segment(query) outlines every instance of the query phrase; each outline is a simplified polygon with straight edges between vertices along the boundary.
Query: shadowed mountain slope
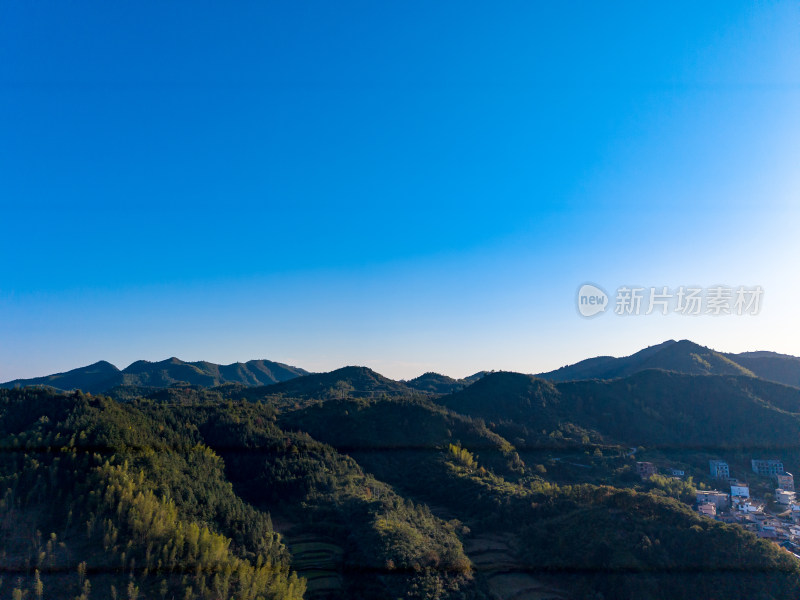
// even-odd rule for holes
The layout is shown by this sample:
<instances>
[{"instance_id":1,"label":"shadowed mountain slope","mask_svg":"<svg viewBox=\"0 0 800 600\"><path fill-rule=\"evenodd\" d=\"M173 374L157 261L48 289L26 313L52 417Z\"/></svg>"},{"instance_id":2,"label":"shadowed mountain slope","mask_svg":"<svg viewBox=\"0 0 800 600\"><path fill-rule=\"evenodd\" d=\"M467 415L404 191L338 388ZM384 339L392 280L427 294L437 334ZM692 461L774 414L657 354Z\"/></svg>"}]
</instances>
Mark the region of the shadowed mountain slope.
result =
<instances>
[{"instance_id":1,"label":"shadowed mountain slope","mask_svg":"<svg viewBox=\"0 0 800 600\"><path fill-rule=\"evenodd\" d=\"M659 369L690 374L741 375L754 375L749 369L735 362L732 355L725 355L687 340L676 341L670 340L660 344L646 348L630 356L618 358L607 356L591 358L550 372L538 374L538 377L552 381L567 381L589 379L610 379L628 376L647 369Z\"/></svg>"},{"instance_id":2,"label":"shadowed mountain slope","mask_svg":"<svg viewBox=\"0 0 800 600\"><path fill-rule=\"evenodd\" d=\"M483 377L488 372L482 371L468 377L461 379L454 379L448 376L433 372L428 372L416 378L403 382L409 387L424 393L433 394L445 394L454 392L460 390Z\"/></svg>"},{"instance_id":3,"label":"shadowed mountain slope","mask_svg":"<svg viewBox=\"0 0 800 600\"><path fill-rule=\"evenodd\" d=\"M759 447L794 448L800 435L800 390L749 376L698 376L652 369L640 372L629 377L605 381L589 380L554 383L519 373L494 373L463 390L436 401L457 412L504 426L496 431L507 438L512 427L522 432L517 434L528 443L538 444L544 432L563 431L566 424L600 435L605 442L647 446L722 447Z\"/></svg>"},{"instance_id":4,"label":"shadowed mountain slope","mask_svg":"<svg viewBox=\"0 0 800 600\"><path fill-rule=\"evenodd\" d=\"M428 372L414 379L404 382L407 386L416 390L427 393L440 394L451 393L466 386L463 382L444 375L432 372Z\"/></svg>"},{"instance_id":5,"label":"shadowed mountain slope","mask_svg":"<svg viewBox=\"0 0 800 600\"><path fill-rule=\"evenodd\" d=\"M752 372L758 377L796 387L800 387L800 358L794 356L765 351L725 354L726 357Z\"/></svg>"},{"instance_id":6,"label":"shadowed mountain slope","mask_svg":"<svg viewBox=\"0 0 800 600\"><path fill-rule=\"evenodd\" d=\"M69 371L36 378L14 380L0 384L1 388L15 388L29 386L48 386L64 390L81 389L94 392L109 388L116 384L121 378L121 372L117 367L106 361L100 361L91 365L74 369Z\"/></svg>"},{"instance_id":7,"label":"shadowed mountain slope","mask_svg":"<svg viewBox=\"0 0 800 600\"><path fill-rule=\"evenodd\" d=\"M413 390L404 384L387 378L366 367L348 366L330 372L313 374L276 384L246 390L245 397L250 398L255 398L267 396L279 396L287 398L309 399L338 398L350 396L359 397L379 396L384 394L392 396L413 394Z\"/></svg>"}]
</instances>

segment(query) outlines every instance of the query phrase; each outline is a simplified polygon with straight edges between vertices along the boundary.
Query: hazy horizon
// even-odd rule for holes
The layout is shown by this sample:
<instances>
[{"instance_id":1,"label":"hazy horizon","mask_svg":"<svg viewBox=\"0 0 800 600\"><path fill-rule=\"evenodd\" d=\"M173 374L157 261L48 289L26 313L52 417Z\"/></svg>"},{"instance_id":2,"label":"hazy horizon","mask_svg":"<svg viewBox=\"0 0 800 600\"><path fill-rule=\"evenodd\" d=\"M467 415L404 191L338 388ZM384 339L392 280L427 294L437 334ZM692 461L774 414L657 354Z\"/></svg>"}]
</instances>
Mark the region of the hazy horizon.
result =
<instances>
[{"instance_id":1,"label":"hazy horizon","mask_svg":"<svg viewBox=\"0 0 800 600\"><path fill-rule=\"evenodd\" d=\"M89 366L104 361L111 364L120 370L124 370L136 362L143 360L154 363L176 358L186 363L201 362L203 361L221 365L242 364L251 361L265 360L303 369L312 373L328 372L350 366L367 367L391 379L400 380L409 380L429 372L434 372L457 379L461 379L475 374L481 371L499 371L520 372L533 375L552 371L562 367L574 364L601 355L584 356L575 360L551 368L526 371L519 371L501 368L480 369L467 373L454 374L430 369L410 375L397 376L387 372L382 371L378 368L367 364L355 363L342 364L318 369L311 369L302 364L298 364L272 358L263 357L240 360L231 360L217 361L200 358L191 360L178 356L171 355L163 358L152 359L142 358L126 363L116 363L111 360L101 358L86 364L77 365L61 370L23 377L15 377L0 382L5 383L18 379L27 379L46 376L69 371L78 368ZM628 356L648 347L656 346L669 341L682 341L680 340L663 340L624 354L607 354L603 356L623 357ZM721 353L736 354L741 352L772 351L767 349L748 350L735 352L726 349L709 347L710 349Z\"/></svg>"}]
</instances>

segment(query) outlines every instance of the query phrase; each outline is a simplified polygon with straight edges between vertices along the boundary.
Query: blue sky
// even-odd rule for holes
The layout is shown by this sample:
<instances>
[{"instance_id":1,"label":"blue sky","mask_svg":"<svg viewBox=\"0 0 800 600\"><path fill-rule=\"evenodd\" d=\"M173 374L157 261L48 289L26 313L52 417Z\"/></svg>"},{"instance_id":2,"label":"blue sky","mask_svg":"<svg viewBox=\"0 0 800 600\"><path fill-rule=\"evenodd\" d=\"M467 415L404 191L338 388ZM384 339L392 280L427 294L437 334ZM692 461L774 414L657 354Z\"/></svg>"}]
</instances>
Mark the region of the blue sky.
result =
<instances>
[{"instance_id":1,"label":"blue sky","mask_svg":"<svg viewBox=\"0 0 800 600\"><path fill-rule=\"evenodd\" d=\"M0 380L49 373L104 359L123 367L139 358L225 361L270 358L318 371L362 363L393 377L410 377L431 369L459 377L484 368L539 372L597 354L625 354L669 338L689 338L724 351L770 349L800 355L797 269L800 192L800 8L794 2L726 3L472 3L468 2L72 3L5 2L0 9ZM606 286L763 285L764 308L758 317L648 317L580 319L575 310L575 290L587 280Z\"/></svg>"}]
</instances>

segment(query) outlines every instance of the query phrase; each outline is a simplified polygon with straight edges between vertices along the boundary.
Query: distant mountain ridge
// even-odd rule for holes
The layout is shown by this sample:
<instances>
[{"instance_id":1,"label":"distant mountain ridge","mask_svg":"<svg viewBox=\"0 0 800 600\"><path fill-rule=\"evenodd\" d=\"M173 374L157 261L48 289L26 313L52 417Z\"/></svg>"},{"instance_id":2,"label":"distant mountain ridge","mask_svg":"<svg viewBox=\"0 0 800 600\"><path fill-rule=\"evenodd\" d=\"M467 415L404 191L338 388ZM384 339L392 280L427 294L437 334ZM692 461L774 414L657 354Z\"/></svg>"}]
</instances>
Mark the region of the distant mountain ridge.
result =
<instances>
[{"instance_id":1,"label":"distant mountain ridge","mask_svg":"<svg viewBox=\"0 0 800 600\"><path fill-rule=\"evenodd\" d=\"M481 371L468 377L461 379L454 379L448 376L433 372L428 372L416 378L402 382L409 387L425 393L440 394L452 393L469 385L480 379L488 373L487 371Z\"/></svg>"},{"instance_id":2,"label":"distant mountain ridge","mask_svg":"<svg viewBox=\"0 0 800 600\"><path fill-rule=\"evenodd\" d=\"M185 384L209 388L230 384L240 385L252 390L245 395L252 397L259 394L306 398L332 398L331 390L337 388L342 396L348 393L367 396L385 394L394 396L417 393L432 395L451 394L466 388L490 374L487 370L462 379L456 379L434 372L427 372L411 380L395 381L364 367L347 367L326 373L312 374L301 368L267 360L254 360L223 365L205 361L186 362L174 357L156 362L140 360L121 370L106 360L61 373L0 383L0 388L47 386L66 391L78 389L91 393L108 393L114 389L145 395L157 390ZM541 379L553 382L617 379L653 369L696 375L722 375L755 377L800 388L800 357L765 351L738 353L722 353L687 340L668 340L625 357L599 356L537 375ZM271 389L265 388L294 380L303 376L304 382Z\"/></svg>"},{"instance_id":3,"label":"distant mountain ridge","mask_svg":"<svg viewBox=\"0 0 800 600\"><path fill-rule=\"evenodd\" d=\"M120 386L163 388L180 383L210 387L231 383L238 383L250 386L268 385L309 374L305 369L267 360L253 360L243 363L221 365L204 361L188 362L173 357L162 361L154 362L140 360L121 370L106 360L65 372L31 379L19 379L0 384L1 388L10 388L30 386L47 386L66 391L77 389L91 393L101 393Z\"/></svg>"},{"instance_id":4,"label":"distant mountain ridge","mask_svg":"<svg viewBox=\"0 0 800 600\"><path fill-rule=\"evenodd\" d=\"M93 364L61 373L29 379L18 379L0 384L1 388L12 388L30 386L49 386L57 389L66 390L81 389L87 391L97 391L107 388L106 383L120 375L121 371L114 365L106 361L100 361Z\"/></svg>"},{"instance_id":5,"label":"distant mountain ridge","mask_svg":"<svg viewBox=\"0 0 800 600\"><path fill-rule=\"evenodd\" d=\"M800 357L765 351L747 352L737 354L726 354L723 355L753 372L758 377L772 381L800 388Z\"/></svg>"},{"instance_id":6,"label":"distant mountain ridge","mask_svg":"<svg viewBox=\"0 0 800 600\"><path fill-rule=\"evenodd\" d=\"M608 356L595 357L545 373L539 373L537 377L556 382L596 379L605 380L629 376L651 368L697 375L740 375L756 377L800 388L800 358L771 352L722 353L686 340L670 340L647 348L628 356L619 358Z\"/></svg>"},{"instance_id":7,"label":"distant mountain ridge","mask_svg":"<svg viewBox=\"0 0 800 600\"><path fill-rule=\"evenodd\" d=\"M281 396L290 398L319 399L351 396L352 395L366 397L384 395L393 396L410 395L414 391L403 383L389 379L366 367L360 366L348 366L325 373L316 373L274 384L248 389L244 397L251 398L256 398L260 396Z\"/></svg>"}]
</instances>

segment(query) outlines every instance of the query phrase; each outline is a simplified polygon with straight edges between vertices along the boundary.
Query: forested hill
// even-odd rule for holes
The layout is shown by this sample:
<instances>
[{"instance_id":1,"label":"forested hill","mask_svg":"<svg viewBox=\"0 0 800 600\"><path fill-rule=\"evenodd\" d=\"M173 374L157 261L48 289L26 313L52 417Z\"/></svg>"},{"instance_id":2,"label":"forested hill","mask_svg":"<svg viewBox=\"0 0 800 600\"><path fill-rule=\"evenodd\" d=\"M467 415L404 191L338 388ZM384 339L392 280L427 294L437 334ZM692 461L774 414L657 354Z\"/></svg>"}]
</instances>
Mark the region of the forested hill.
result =
<instances>
[{"instance_id":1,"label":"forested hill","mask_svg":"<svg viewBox=\"0 0 800 600\"><path fill-rule=\"evenodd\" d=\"M659 369L690 374L738 375L752 376L800 388L800 358L768 351L733 353L721 353L687 340L676 341L669 340L660 344L646 348L626 357L617 358L609 356L594 357L548 372L539 374L538 377L552 381L563 381L625 377L647 369Z\"/></svg>"},{"instance_id":2,"label":"forested hill","mask_svg":"<svg viewBox=\"0 0 800 600\"><path fill-rule=\"evenodd\" d=\"M412 393L412 389L400 382L389 379L366 367L349 366L326 373L313 374L268 386L247 390L247 397L252 398L281 396L287 398L318 399L354 396L359 397L370 397L382 395L407 395Z\"/></svg>"},{"instance_id":3,"label":"forested hill","mask_svg":"<svg viewBox=\"0 0 800 600\"><path fill-rule=\"evenodd\" d=\"M272 526L269 515L242 501L229 486L221 458L200 441L182 434L163 420L154 420L145 410L99 397L53 395L45 390L0 391L0 430L3 451L0 455L0 482L5 493L0 504L0 544L4 577L0 598L79 598L192 598L300 599L306 584L289 571L289 553Z\"/></svg>"},{"instance_id":4,"label":"forested hill","mask_svg":"<svg viewBox=\"0 0 800 600\"><path fill-rule=\"evenodd\" d=\"M347 457L301 433L284 432L274 422L274 409L264 404L171 405L144 401L122 403L81 394L57 395L44 389L0 390L0 483L5 491L0 504L0 551L5 575L0 598L46 597L54 600L80 598L284 599L301 598L308 584L294 572L292 555L273 525L273 515L285 525L292 521L301 536L317 540L312 547L336 549L336 597L391 598L470 597L471 568L453 525L437 518L424 506L399 496Z\"/></svg>"},{"instance_id":5,"label":"forested hill","mask_svg":"<svg viewBox=\"0 0 800 600\"><path fill-rule=\"evenodd\" d=\"M74 369L63 373L59 373L46 376L28 379L18 379L0 384L0 388L19 388L27 386L48 386L67 391L75 389L80 389L90 392L100 392L116 385L121 381L121 372L117 367L106 361L100 361L91 365Z\"/></svg>"},{"instance_id":6,"label":"forested hill","mask_svg":"<svg viewBox=\"0 0 800 600\"><path fill-rule=\"evenodd\" d=\"M161 388L177 384L187 384L211 387L229 383L238 383L250 386L266 385L306 375L307 371L300 368L266 360L252 360L245 363L222 365L203 361L197 362L185 362L173 357L160 362L138 361L122 370L105 361L66 372L30 379L19 379L0 384L4 388L10 388L41 385L67 391L77 389L92 393L102 393L119 386Z\"/></svg>"},{"instance_id":7,"label":"forested hill","mask_svg":"<svg viewBox=\"0 0 800 600\"><path fill-rule=\"evenodd\" d=\"M800 358L788 355L765 351L749 352L737 354L724 354L727 358L748 369L758 377L796 387L800 387Z\"/></svg>"},{"instance_id":8,"label":"forested hill","mask_svg":"<svg viewBox=\"0 0 800 600\"><path fill-rule=\"evenodd\" d=\"M759 447L795 451L800 434L800 389L748 376L690 375L654 369L636 373L629 377L606 381L592 380L554 383L528 375L501 372L489 375L464 390L440 398L436 401L450 409L494 424L497 431L531 446L580 439L587 434L593 439L624 446L734 448Z\"/></svg>"},{"instance_id":9,"label":"forested hill","mask_svg":"<svg viewBox=\"0 0 800 600\"><path fill-rule=\"evenodd\" d=\"M408 387L414 389L424 392L433 393L449 393L465 387L465 383L447 376L432 372L427 372L420 376L405 382Z\"/></svg>"},{"instance_id":10,"label":"forested hill","mask_svg":"<svg viewBox=\"0 0 800 600\"><path fill-rule=\"evenodd\" d=\"M707 598L780 600L800 597L800 562L787 552L741 527L708 520L691 510L697 486L714 486L708 475L709 455L730 459L733 471L745 469L752 452L768 452L791 466L800 463L795 443L800 435L800 390L747 376L698 376L650 369L624 379L554 383L518 373L491 373L450 396L426 396L363 368L347 368L324 377L311 375L271 386L170 387L145 398L112 399L105 396L38 388L0 390L0 533L1 599L179 598L183 600L329 598L464 600L596 599L647 600ZM636 460L651 460L663 471L678 465L687 475L679 480L658 475L643 481L635 472ZM754 491L771 484L750 475Z\"/></svg>"},{"instance_id":11,"label":"forested hill","mask_svg":"<svg viewBox=\"0 0 800 600\"><path fill-rule=\"evenodd\" d=\"M670 340L661 344L646 348L630 356L619 358L607 356L591 358L550 372L538 374L538 377L553 381L563 381L587 379L609 379L628 376L647 369L659 369L691 374L744 375L754 375L749 369L735 362L735 354L732 358L687 340L676 341Z\"/></svg>"},{"instance_id":12,"label":"forested hill","mask_svg":"<svg viewBox=\"0 0 800 600\"><path fill-rule=\"evenodd\" d=\"M464 388L486 375L487 372L482 371L462 379L454 379L450 377L433 372L428 372L416 378L403 382L410 388L429 394L443 394L450 393Z\"/></svg>"}]
</instances>

